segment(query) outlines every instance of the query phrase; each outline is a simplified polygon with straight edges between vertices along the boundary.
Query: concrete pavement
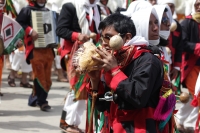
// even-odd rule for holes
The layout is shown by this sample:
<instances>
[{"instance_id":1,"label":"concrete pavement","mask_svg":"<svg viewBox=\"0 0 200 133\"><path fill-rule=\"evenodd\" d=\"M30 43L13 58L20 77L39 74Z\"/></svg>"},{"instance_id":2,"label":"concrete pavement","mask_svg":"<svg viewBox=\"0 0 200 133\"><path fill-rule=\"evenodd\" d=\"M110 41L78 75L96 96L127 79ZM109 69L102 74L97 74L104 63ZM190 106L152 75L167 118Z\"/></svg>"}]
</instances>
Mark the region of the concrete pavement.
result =
<instances>
[{"instance_id":1,"label":"concrete pavement","mask_svg":"<svg viewBox=\"0 0 200 133\"><path fill-rule=\"evenodd\" d=\"M59 123L63 106L65 96L69 90L69 84L67 83L61 82L57 82L56 80L56 76L52 75L53 85L52 83L52 88L49 93L48 99L49 105L53 106L50 112L46 112L40 111L40 109L36 107L30 107L27 105L28 101L28 98L31 92L31 89L30 89L19 87L19 79L16 79L16 83L17 87L10 87L7 83L8 71L4 70L3 74L2 83L2 88L1 90L4 95L1 99L0 108L0 133L61 133L60 129L59 128ZM83 120L80 126L81 130L85 128L85 116L84 114Z\"/></svg>"}]
</instances>

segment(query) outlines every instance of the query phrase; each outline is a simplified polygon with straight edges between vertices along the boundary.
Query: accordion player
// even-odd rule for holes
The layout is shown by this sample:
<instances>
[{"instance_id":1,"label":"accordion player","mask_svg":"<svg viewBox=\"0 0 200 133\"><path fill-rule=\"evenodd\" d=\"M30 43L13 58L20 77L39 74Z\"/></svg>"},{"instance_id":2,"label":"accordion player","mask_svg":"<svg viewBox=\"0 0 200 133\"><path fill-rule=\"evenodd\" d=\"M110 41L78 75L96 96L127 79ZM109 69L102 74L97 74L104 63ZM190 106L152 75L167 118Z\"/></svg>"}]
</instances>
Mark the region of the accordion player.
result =
<instances>
[{"instance_id":1,"label":"accordion player","mask_svg":"<svg viewBox=\"0 0 200 133\"><path fill-rule=\"evenodd\" d=\"M57 16L56 12L52 11L31 11L32 22L32 26L34 30L38 33L38 38L34 43L34 47L37 48L44 48L48 47L50 48L54 48L58 47L59 40L55 32L56 28L56 24Z\"/></svg>"}]
</instances>

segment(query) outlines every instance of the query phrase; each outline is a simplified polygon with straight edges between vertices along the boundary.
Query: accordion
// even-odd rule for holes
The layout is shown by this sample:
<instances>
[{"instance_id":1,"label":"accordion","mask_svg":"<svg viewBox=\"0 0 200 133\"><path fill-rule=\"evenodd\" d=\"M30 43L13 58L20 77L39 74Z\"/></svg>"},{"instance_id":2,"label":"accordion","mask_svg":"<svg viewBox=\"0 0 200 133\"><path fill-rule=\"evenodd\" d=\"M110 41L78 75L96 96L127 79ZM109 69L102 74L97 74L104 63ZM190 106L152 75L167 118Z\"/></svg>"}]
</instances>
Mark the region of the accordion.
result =
<instances>
[{"instance_id":1,"label":"accordion","mask_svg":"<svg viewBox=\"0 0 200 133\"><path fill-rule=\"evenodd\" d=\"M56 27L56 21L58 16L57 16L56 12L52 11L31 11L32 21L32 26L34 30L38 33L38 38L34 43L34 47L37 48L44 48L48 47L50 48L54 48L58 47L59 40L55 33Z\"/></svg>"}]
</instances>

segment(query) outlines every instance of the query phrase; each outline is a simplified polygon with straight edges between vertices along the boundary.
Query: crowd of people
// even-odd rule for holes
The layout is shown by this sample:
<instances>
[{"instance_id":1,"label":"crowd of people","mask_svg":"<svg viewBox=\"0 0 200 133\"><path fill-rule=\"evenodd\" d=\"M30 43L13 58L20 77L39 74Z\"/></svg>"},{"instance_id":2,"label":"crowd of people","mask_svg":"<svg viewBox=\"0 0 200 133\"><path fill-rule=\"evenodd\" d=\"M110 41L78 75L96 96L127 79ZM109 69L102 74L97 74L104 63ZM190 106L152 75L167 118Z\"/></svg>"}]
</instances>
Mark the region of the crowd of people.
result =
<instances>
[{"instance_id":1,"label":"crowd of people","mask_svg":"<svg viewBox=\"0 0 200 133\"><path fill-rule=\"evenodd\" d=\"M199 109L199 96L197 92L200 87L197 82L200 70L200 25L200 0L95 0L28 0L23 3L18 2L21 0L12 0L14 6L17 13L15 20L24 30L24 38L18 39L16 46L9 55L5 55L5 61L10 71L8 78L8 84L12 87L16 87L15 78L20 78L20 87L31 88L28 105L33 107L39 106L41 111L49 111L51 108L47 100L49 90L50 91L52 82L51 80L52 66L57 72L59 82L69 82L71 89L66 98L64 106L61 114L60 125L61 130L65 132L79 133L83 132L78 127L82 120L83 113L86 107L87 112L85 132L91 133L91 132L110 133L172 133L176 132L187 133L195 133L199 131L200 116ZM54 11L58 17L56 21L56 30L54 31L60 40L57 48L38 48L34 47L34 42L41 37L34 27L33 29L31 11L42 11L40 12ZM78 72L79 65L74 63L74 57L78 48L83 46L86 42L90 42L96 45L95 53L99 55L89 57L99 65L92 66L90 71ZM175 111L177 99L181 93L181 87L187 88L189 93L189 98L187 102L183 103L176 113ZM3 8L8 0L0 0L2 14L5 10ZM111 41L114 37L118 38L118 42L116 47L112 46ZM1 67L3 63L4 55L1 55L0 62ZM34 82L32 86L29 79ZM0 73L1 78L3 66Z\"/></svg>"}]
</instances>

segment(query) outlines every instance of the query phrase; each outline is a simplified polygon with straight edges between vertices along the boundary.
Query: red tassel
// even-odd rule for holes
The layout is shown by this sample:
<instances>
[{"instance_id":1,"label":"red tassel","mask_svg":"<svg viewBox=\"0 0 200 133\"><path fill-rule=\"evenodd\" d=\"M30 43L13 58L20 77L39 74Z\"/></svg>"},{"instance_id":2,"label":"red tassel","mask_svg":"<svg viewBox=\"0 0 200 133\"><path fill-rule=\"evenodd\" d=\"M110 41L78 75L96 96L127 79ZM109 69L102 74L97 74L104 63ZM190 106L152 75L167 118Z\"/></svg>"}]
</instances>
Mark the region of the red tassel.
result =
<instances>
[{"instance_id":1,"label":"red tassel","mask_svg":"<svg viewBox=\"0 0 200 133\"><path fill-rule=\"evenodd\" d=\"M191 103L192 106L197 107L198 107L198 100L196 96L194 94L194 97Z\"/></svg>"}]
</instances>

